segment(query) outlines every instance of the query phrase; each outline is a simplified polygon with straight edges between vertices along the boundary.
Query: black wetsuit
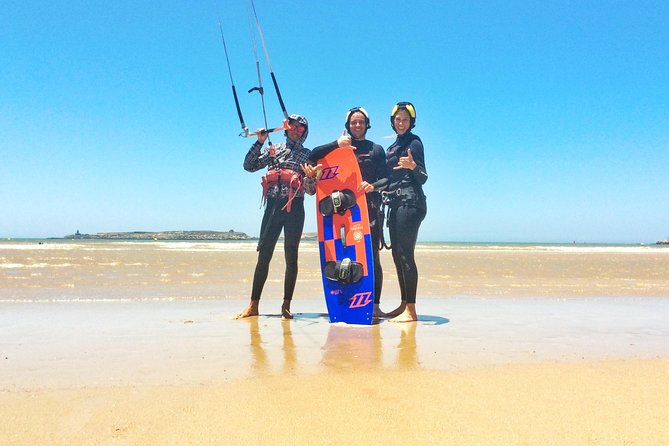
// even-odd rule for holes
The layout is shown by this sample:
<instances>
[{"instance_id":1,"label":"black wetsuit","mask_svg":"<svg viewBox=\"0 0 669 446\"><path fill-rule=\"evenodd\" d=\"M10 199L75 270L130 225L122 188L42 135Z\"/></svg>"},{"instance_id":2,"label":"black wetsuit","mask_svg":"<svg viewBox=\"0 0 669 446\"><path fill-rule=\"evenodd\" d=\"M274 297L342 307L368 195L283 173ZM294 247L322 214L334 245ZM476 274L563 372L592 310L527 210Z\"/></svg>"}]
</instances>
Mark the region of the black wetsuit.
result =
<instances>
[{"instance_id":1,"label":"black wetsuit","mask_svg":"<svg viewBox=\"0 0 669 446\"><path fill-rule=\"evenodd\" d=\"M363 180L371 184L377 189L382 189L387 184L385 152L381 146L365 139L366 140L352 140L352 145L356 148L354 152L359 164ZM381 199L380 192L376 191L367 193L366 197L370 222L370 230L373 249L374 273L375 282L374 303L379 305L383 281L383 273L379 256L379 250L381 246L381 238L383 221L380 217ZM336 141L317 147L312 150L309 160L314 164L329 153L336 149L338 145Z\"/></svg>"},{"instance_id":2,"label":"black wetsuit","mask_svg":"<svg viewBox=\"0 0 669 446\"><path fill-rule=\"evenodd\" d=\"M426 197L422 188L428 177L425 165L423 145L419 137L408 131L403 135L397 137L396 141L387 149L388 179L388 187L384 193L390 210L388 222L393 258L397 271L402 301L409 303L415 303L418 283L418 274L414 254L418 231L427 211ZM398 165L399 158L407 156L409 148L416 165L416 169L392 169Z\"/></svg>"},{"instance_id":3,"label":"black wetsuit","mask_svg":"<svg viewBox=\"0 0 669 446\"><path fill-rule=\"evenodd\" d=\"M277 242L282 230L284 231L284 252L286 265L284 285L284 300L291 300L294 292L298 270L298 249L302 234L305 216L304 205L304 192L313 196L315 189L315 183L312 179L303 177L304 191L300 191L292 201L290 211L284 208L289 199L289 188L285 185L276 185L267 191L266 206L261 225L259 241L257 249L259 253L254 275L251 299L258 302L268 275L269 265ZM302 142L306 139L307 131L297 143L289 141L285 144L275 144L275 156L270 156L269 150L261 151L263 145L257 142L251 147L244 160L244 169L252 173L266 167L270 169L289 169L301 174L300 164L307 162L310 151L302 146Z\"/></svg>"}]
</instances>

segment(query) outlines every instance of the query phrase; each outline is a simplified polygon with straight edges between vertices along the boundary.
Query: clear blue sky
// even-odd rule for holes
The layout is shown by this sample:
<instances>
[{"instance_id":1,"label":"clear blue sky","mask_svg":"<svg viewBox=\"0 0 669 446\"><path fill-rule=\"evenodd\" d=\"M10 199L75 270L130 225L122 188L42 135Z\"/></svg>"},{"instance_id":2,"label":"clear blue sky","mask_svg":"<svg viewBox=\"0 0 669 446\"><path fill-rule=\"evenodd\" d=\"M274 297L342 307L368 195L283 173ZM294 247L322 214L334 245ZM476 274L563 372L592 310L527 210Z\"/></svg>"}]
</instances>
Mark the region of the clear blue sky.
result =
<instances>
[{"instance_id":1,"label":"clear blue sky","mask_svg":"<svg viewBox=\"0 0 669 446\"><path fill-rule=\"evenodd\" d=\"M669 1L340 1L332 2L255 0L274 70L289 112L305 114L311 122L307 148L333 140L341 133L345 111L356 104L368 108L373 123L368 137L386 147L391 143L388 114L395 101L412 100L418 112L416 131L424 141L429 178L426 188L429 210L419 236L424 241L651 242L669 236ZM242 160L252 140L240 137L218 25L221 19L246 120L251 129L262 126L259 97L245 92L257 83L247 1L178 2L5 0L0 3L0 237L48 237L80 232L152 230L238 230L258 236L260 217L260 174L243 171ZM271 122L278 125L282 119L262 51L258 47ZM314 201L307 199L306 231L316 231Z\"/></svg>"}]
</instances>

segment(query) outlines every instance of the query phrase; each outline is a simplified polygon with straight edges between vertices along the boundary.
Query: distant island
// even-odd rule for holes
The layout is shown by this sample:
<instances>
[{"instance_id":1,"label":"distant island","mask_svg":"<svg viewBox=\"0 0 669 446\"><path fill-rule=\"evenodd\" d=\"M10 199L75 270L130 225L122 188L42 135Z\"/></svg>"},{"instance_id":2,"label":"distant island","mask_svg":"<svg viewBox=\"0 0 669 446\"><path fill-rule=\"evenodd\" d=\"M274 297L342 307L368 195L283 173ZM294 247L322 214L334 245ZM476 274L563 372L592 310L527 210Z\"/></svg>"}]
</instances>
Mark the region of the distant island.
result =
<instances>
[{"instance_id":1,"label":"distant island","mask_svg":"<svg viewBox=\"0 0 669 446\"><path fill-rule=\"evenodd\" d=\"M655 243L657 244L664 244L669 245L669 239L663 239L665 240L660 240Z\"/></svg>"},{"instance_id":2,"label":"distant island","mask_svg":"<svg viewBox=\"0 0 669 446\"><path fill-rule=\"evenodd\" d=\"M77 230L75 234L67 235L63 237L64 239L81 240L91 240L95 239L104 240L248 240L253 239L245 233L232 230L226 232L220 231L170 231L148 232L144 231L122 232L101 232L94 234L87 234L81 233Z\"/></svg>"}]
</instances>

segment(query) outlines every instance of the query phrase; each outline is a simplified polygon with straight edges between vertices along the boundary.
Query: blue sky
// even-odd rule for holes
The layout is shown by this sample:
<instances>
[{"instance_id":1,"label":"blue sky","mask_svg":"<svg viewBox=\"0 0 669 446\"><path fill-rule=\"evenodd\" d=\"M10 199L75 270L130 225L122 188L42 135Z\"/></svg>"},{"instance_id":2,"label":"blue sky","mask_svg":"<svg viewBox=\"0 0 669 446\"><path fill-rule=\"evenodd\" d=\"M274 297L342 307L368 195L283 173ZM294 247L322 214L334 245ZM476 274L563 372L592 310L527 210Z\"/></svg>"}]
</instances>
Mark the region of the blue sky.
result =
<instances>
[{"instance_id":1,"label":"blue sky","mask_svg":"<svg viewBox=\"0 0 669 446\"><path fill-rule=\"evenodd\" d=\"M305 114L311 122L307 148L331 141L341 134L345 112L352 106L364 105L372 116L368 137L386 147L392 142L388 115L395 101L410 100L419 113L415 130L424 141L429 179L426 187L429 211L418 238L425 241L653 242L669 234L669 1L500 1L470 2L394 1L282 2L255 0L269 52L288 112ZM233 229L257 236L261 217L260 174L244 172L241 161L253 140L241 138L218 26L221 20L246 122L252 129L262 126L259 97L245 92L257 83L252 38L258 46L271 125L281 124L281 116L257 34L251 32L248 1L200 2L58 1L46 2L4 0L0 5L0 238L63 236L74 232ZM306 231L315 231L315 204L308 198Z\"/></svg>"}]
</instances>

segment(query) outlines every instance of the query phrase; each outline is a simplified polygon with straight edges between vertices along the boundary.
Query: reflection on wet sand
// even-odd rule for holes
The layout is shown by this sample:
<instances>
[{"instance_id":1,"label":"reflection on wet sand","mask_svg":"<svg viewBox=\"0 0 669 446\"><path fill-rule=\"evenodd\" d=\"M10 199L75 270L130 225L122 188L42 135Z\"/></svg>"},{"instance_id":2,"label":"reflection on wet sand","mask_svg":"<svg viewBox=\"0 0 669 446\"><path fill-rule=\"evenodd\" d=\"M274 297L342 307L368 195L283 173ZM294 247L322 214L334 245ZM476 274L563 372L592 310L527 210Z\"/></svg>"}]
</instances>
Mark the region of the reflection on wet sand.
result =
<instances>
[{"instance_id":1,"label":"reflection on wet sand","mask_svg":"<svg viewBox=\"0 0 669 446\"><path fill-rule=\"evenodd\" d=\"M281 322L283 337L284 374L295 374L298 368L298 364L296 351L291 329L291 320L282 320Z\"/></svg>"},{"instance_id":2,"label":"reflection on wet sand","mask_svg":"<svg viewBox=\"0 0 669 446\"><path fill-rule=\"evenodd\" d=\"M263 341L259 329L259 317L249 317L241 320L249 325L251 360L252 358L251 369L255 374L265 374L269 372L269 369L267 355L262 345Z\"/></svg>"},{"instance_id":3,"label":"reflection on wet sand","mask_svg":"<svg viewBox=\"0 0 669 446\"><path fill-rule=\"evenodd\" d=\"M357 327L337 324L330 324L327 337L323 349L321 363L324 367L338 371L350 371L354 369L370 369L382 367L382 345L379 325Z\"/></svg>"},{"instance_id":4,"label":"reflection on wet sand","mask_svg":"<svg viewBox=\"0 0 669 446\"><path fill-rule=\"evenodd\" d=\"M418 324L416 323L410 323L406 324L400 324L399 329L401 330L400 337L400 341L397 347L397 366L401 369L408 369L417 368L419 365L416 343L416 332Z\"/></svg>"},{"instance_id":5,"label":"reflection on wet sand","mask_svg":"<svg viewBox=\"0 0 669 446\"><path fill-rule=\"evenodd\" d=\"M249 328L251 361L250 370L257 375L269 374L272 370L274 365L270 359L268 353L265 349L261 331L259 317L247 317L240 321L247 323ZM291 321L287 320L280 320L276 322L281 325L282 333L282 347L280 350L283 354L283 360L282 362L284 374L292 374L296 373L298 365L296 349L291 329ZM271 352L275 350L273 346Z\"/></svg>"},{"instance_id":6,"label":"reflection on wet sand","mask_svg":"<svg viewBox=\"0 0 669 446\"><path fill-rule=\"evenodd\" d=\"M421 333L425 336L424 343L434 343L434 326L449 323L448 319L438 316L420 315L417 323L397 324L386 321L370 326L329 323L327 314L319 313L296 313L294 320L282 320L279 315L263 315L243 319L239 322L248 324L250 344L248 350L239 351L239 363L243 364L245 355L248 357L248 370L252 375L289 374L316 372L320 370L335 372L370 371L379 370L383 368L408 370L421 367L417 334ZM423 354L427 353L423 344Z\"/></svg>"},{"instance_id":7,"label":"reflection on wet sand","mask_svg":"<svg viewBox=\"0 0 669 446\"><path fill-rule=\"evenodd\" d=\"M411 369L420 367L420 362L416 338L420 325L433 325L447 322L447 319L436 320L422 320L417 323L399 324L392 324L384 322L370 326L362 326L328 323L326 315L315 313L297 314L294 320L280 320L273 316L263 316L247 318L240 322L248 324L249 332L250 373L257 375L266 375L274 372L284 374L294 374L298 371L325 369L336 372L347 372L357 370L372 370L384 368ZM323 331L327 325L327 334Z\"/></svg>"}]
</instances>

